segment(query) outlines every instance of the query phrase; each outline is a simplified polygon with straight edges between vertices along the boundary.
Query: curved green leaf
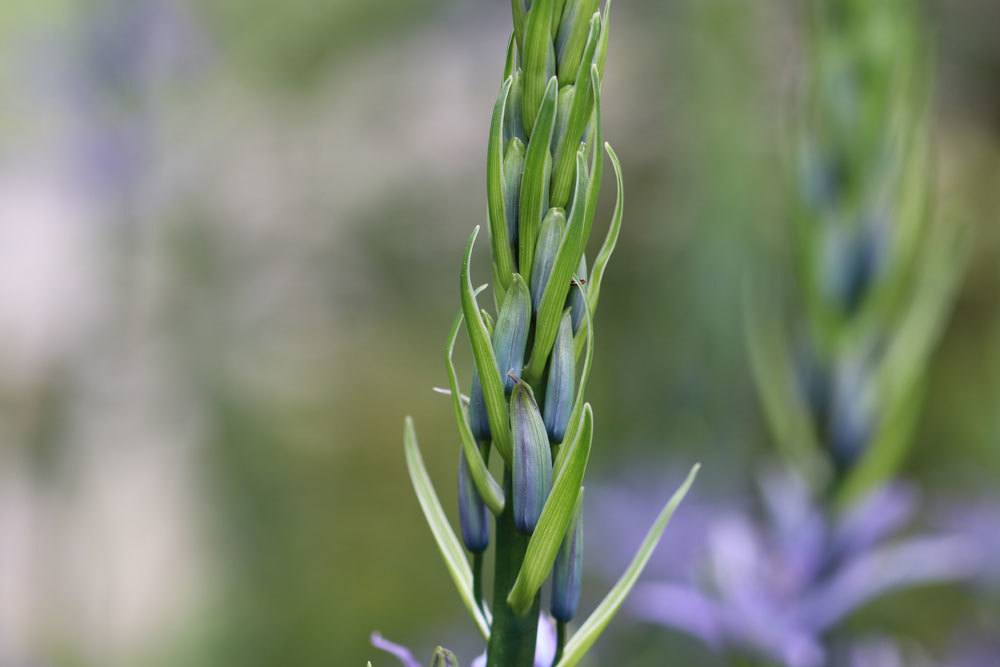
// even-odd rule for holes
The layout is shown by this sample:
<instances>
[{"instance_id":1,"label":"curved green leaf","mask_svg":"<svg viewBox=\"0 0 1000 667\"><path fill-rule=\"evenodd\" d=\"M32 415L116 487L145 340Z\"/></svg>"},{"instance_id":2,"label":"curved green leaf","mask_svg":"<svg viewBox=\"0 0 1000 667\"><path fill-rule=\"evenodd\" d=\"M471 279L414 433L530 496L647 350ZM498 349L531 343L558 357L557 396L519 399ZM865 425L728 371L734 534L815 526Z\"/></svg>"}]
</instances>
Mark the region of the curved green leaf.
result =
<instances>
[{"instance_id":1,"label":"curved green leaf","mask_svg":"<svg viewBox=\"0 0 1000 667\"><path fill-rule=\"evenodd\" d=\"M518 220L519 227L518 236L519 253L518 266L522 276L530 284L536 242L543 216L547 210L547 195L551 166L550 144L554 130L557 111L558 89L557 82L553 76L546 88L539 112L537 125L529 141L524 159Z\"/></svg>"},{"instance_id":2,"label":"curved green leaf","mask_svg":"<svg viewBox=\"0 0 1000 667\"><path fill-rule=\"evenodd\" d=\"M404 429L404 447L407 466L412 483L427 522L431 530L443 559L462 600L484 638L489 638L489 623L479 608L472 591L472 573L460 542L449 524L426 469L418 446L412 418L406 417Z\"/></svg>"},{"instance_id":3,"label":"curved green leaf","mask_svg":"<svg viewBox=\"0 0 1000 667\"><path fill-rule=\"evenodd\" d=\"M501 289L506 289L510 284L515 268L507 229L503 185L503 151L504 113L513 80L509 76L503 83L493 110L487 153L487 197L489 220L496 279Z\"/></svg>"},{"instance_id":4,"label":"curved green leaf","mask_svg":"<svg viewBox=\"0 0 1000 667\"><path fill-rule=\"evenodd\" d=\"M446 363L454 413L469 471L477 491L493 514L497 516L502 513L505 503L503 490L490 473L474 437L461 401L461 395L453 359L454 348L458 334L464 319L460 311L452 327L446 347Z\"/></svg>"},{"instance_id":5,"label":"curved green leaf","mask_svg":"<svg viewBox=\"0 0 1000 667\"><path fill-rule=\"evenodd\" d=\"M695 464L684 482L673 495L661 511L626 571L607 595L565 646L563 656L556 667L571 667L577 664L599 637L617 612L641 574L659 541L674 512L690 488L700 468L700 464Z\"/></svg>"},{"instance_id":6,"label":"curved green leaf","mask_svg":"<svg viewBox=\"0 0 1000 667\"><path fill-rule=\"evenodd\" d=\"M462 308L477 370L480 380L494 444L507 464L511 462L512 445L506 398L489 334L478 307L471 281L471 254L480 229L478 224L470 236L460 273L460 288Z\"/></svg>"},{"instance_id":7,"label":"curved green leaf","mask_svg":"<svg viewBox=\"0 0 1000 667\"><path fill-rule=\"evenodd\" d=\"M623 215L624 200L623 179L620 161L610 144L606 142L604 146L611 162L615 173L617 192L615 205L610 226L604 241L596 257L591 271L591 275L586 294L590 312L592 317L596 313L603 276L609 260L615 249L620 232Z\"/></svg>"},{"instance_id":8,"label":"curved green leaf","mask_svg":"<svg viewBox=\"0 0 1000 667\"><path fill-rule=\"evenodd\" d=\"M578 436L568 447L564 469L555 478L554 484L530 539L524 559L516 580L507 598L507 604L519 614L525 613L531 605L538 591L547 579L569 526L573 519L577 500L581 492L581 485L591 450L593 427L593 417L590 405L586 404L583 415L583 423Z\"/></svg>"}]
</instances>

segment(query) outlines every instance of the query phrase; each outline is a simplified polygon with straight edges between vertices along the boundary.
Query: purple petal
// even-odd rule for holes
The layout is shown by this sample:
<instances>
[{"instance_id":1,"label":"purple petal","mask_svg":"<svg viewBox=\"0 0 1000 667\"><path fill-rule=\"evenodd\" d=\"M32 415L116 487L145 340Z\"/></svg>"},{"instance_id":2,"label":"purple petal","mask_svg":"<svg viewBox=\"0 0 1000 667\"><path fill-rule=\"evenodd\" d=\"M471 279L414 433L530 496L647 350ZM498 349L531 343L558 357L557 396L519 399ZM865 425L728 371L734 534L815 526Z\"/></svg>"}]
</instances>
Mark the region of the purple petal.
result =
<instances>
[{"instance_id":1,"label":"purple petal","mask_svg":"<svg viewBox=\"0 0 1000 667\"><path fill-rule=\"evenodd\" d=\"M673 628L696 637L712 648L720 649L723 643L722 629L718 604L693 588L669 583L651 583L639 586L632 592L628 603L630 611L638 617L647 621Z\"/></svg>"},{"instance_id":2,"label":"purple petal","mask_svg":"<svg viewBox=\"0 0 1000 667\"><path fill-rule=\"evenodd\" d=\"M850 562L826 584L804 599L799 609L799 618L817 633L829 628L869 601L889 591L915 585L959 580L973 576L977 570L980 559L974 544L965 539L954 537L926 537L913 539L869 553Z\"/></svg>"},{"instance_id":3,"label":"purple petal","mask_svg":"<svg viewBox=\"0 0 1000 667\"><path fill-rule=\"evenodd\" d=\"M890 484L874 491L852 507L836 527L834 540L836 552L843 557L857 554L870 548L902 528L909 522L917 508L918 494L912 486L903 484Z\"/></svg>"},{"instance_id":4,"label":"purple petal","mask_svg":"<svg viewBox=\"0 0 1000 667\"><path fill-rule=\"evenodd\" d=\"M551 618L543 614L539 619L536 643L535 663L535 667L550 667L555 656L557 640L555 626Z\"/></svg>"},{"instance_id":5,"label":"purple petal","mask_svg":"<svg viewBox=\"0 0 1000 667\"><path fill-rule=\"evenodd\" d=\"M371 644L376 648L395 656L406 667L422 667L419 661L415 658L410 650L400 645L385 639L379 632L373 632L370 638Z\"/></svg>"}]
</instances>

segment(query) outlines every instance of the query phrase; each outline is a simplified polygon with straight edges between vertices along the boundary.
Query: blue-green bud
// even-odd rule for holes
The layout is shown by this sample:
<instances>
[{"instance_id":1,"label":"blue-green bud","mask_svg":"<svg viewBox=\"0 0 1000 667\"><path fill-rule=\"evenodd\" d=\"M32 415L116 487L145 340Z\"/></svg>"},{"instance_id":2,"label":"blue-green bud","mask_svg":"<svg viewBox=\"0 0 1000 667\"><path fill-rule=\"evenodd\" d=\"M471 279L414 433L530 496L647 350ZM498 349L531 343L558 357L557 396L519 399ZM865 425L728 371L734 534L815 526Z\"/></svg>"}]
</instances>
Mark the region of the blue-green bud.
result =
<instances>
[{"instance_id":1,"label":"blue-green bud","mask_svg":"<svg viewBox=\"0 0 1000 667\"><path fill-rule=\"evenodd\" d=\"M479 442L488 442L492 439L488 416L481 384L477 371L474 367L471 383L468 416L471 430L475 439ZM492 337L494 326L493 319L487 311L481 309L481 314L488 331Z\"/></svg>"},{"instance_id":2,"label":"blue-green bud","mask_svg":"<svg viewBox=\"0 0 1000 667\"><path fill-rule=\"evenodd\" d=\"M447 649L440 646L436 648L432 657L431 667L459 667L459 663L457 658L454 653Z\"/></svg>"},{"instance_id":3,"label":"blue-green bud","mask_svg":"<svg viewBox=\"0 0 1000 667\"><path fill-rule=\"evenodd\" d=\"M558 443L563 441L574 400L575 374L575 348L571 313L567 311L560 322L559 331L552 351L544 402L544 422L550 442Z\"/></svg>"},{"instance_id":4,"label":"blue-green bud","mask_svg":"<svg viewBox=\"0 0 1000 667\"><path fill-rule=\"evenodd\" d=\"M489 545L489 535L488 509L478 492L472 479L464 452L460 448L459 455L458 478L458 494L460 527L464 545L471 553L482 553Z\"/></svg>"},{"instance_id":5,"label":"blue-green bud","mask_svg":"<svg viewBox=\"0 0 1000 667\"><path fill-rule=\"evenodd\" d=\"M515 527L522 532L528 534L533 532L551 488L552 476L551 449L543 421L530 387L525 382L518 382L512 393L510 410L513 441L513 510Z\"/></svg>"},{"instance_id":6,"label":"blue-green bud","mask_svg":"<svg viewBox=\"0 0 1000 667\"><path fill-rule=\"evenodd\" d=\"M579 283L571 289L567 298L567 305L572 309L572 321L574 334L578 332L586 316L586 305L585 300L586 296L587 266L586 256L582 254L574 279Z\"/></svg>"},{"instance_id":7,"label":"blue-green bud","mask_svg":"<svg viewBox=\"0 0 1000 667\"><path fill-rule=\"evenodd\" d=\"M551 613L557 621L570 622L577 612L581 590L583 543L582 503L579 503L577 511L558 552L553 568L552 579Z\"/></svg>"},{"instance_id":8,"label":"blue-green bud","mask_svg":"<svg viewBox=\"0 0 1000 667\"><path fill-rule=\"evenodd\" d=\"M508 233L508 240L511 245L513 255L516 261L518 250L518 220L521 183L524 167L525 146L521 140L515 137L509 141L505 153L503 168L503 186L505 214Z\"/></svg>"},{"instance_id":9,"label":"blue-green bud","mask_svg":"<svg viewBox=\"0 0 1000 667\"><path fill-rule=\"evenodd\" d=\"M538 237L531 274L531 295L533 307L537 312L545 288L547 284L566 225L566 215L562 208L551 208L548 212L542 222Z\"/></svg>"},{"instance_id":10,"label":"blue-green bud","mask_svg":"<svg viewBox=\"0 0 1000 667\"><path fill-rule=\"evenodd\" d=\"M493 336L493 346L499 371L505 382L505 390L509 393L513 388L516 377L520 377L523 367L524 359L531 319L531 298L528 288L520 274L514 274L512 283L506 294L497 319Z\"/></svg>"}]
</instances>

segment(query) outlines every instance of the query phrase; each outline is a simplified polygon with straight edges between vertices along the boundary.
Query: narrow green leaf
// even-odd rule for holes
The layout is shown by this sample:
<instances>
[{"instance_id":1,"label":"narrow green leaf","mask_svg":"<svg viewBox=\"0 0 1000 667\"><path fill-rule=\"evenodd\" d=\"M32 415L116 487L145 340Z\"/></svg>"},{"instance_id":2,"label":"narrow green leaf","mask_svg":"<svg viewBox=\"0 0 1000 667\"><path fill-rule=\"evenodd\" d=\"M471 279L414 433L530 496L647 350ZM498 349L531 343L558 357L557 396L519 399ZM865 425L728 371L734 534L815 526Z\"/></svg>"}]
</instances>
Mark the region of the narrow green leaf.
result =
<instances>
[{"instance_id":1,"label":"narrow green leaf","mask_svg":"<svg viewBox=\"0 0 1000 667\"><path fill-rule=\"evenodd\" d=\"M532 4L525 22L523 52L524 63L522 68L524 73L523 106L523 124L530 137L538 116L549 78L554 68L554 47L551 38L551 25L554 0L536 0Z\"/></svg>"},{"instance_id":2,"label":"narrow green leaf","mask_svg":"<svg viewBox=\"0 0 1000 667\"><path fill-rule=\"evenodd\" d=\"M505 209L503 175L503 152L504 118L505 109L512 82L512 78L507 78L502 85L501 91L493 110L487 156L487 195L490 231L496 278L502 290L506 290L509 286L515 269L506 220Z\"/></svg>"},{"instance_id":3,"label":"narrow green leaf","mask_svg":"<svg viewBox=\"0 0 1000 667\"><path fill-rule=\"evenodd\" d=\"M695 464L686 479L669 500L657 518L626 571L607 595L565 646L563 656L556 667L571 667L579 662L596 641L615 615L639 577L657 545L674 512L690 488L700 468L700 464Z\"/></svg>"},{"instance_id":4,"label":"narrow green leaf","mask_svg":"<svg viewBox=\"0 0 1000 667\"><path fill-rule=\"evenodd\" d=\"M574 509L581 491L581 484L589 459L592 444L593 418L591 407L588 403L584 409L582 426L576 439L569 445L564 468L555 479L553 486L529 542L523 562L514 585L507 598L508 605L518 613L523 614L531 605L535 596L548 577L568 528L574 516Z\"/></svg>"},{"instance_id":5,"label":"narrow green leaf","mask_svg":"<svg viewBox=\"0 0 1000 667\"><path fill-rule=\"evenodd\" d=\"M524 25L527 12L526 5L526 0L512 0L512 11L514 31L513 32L519 58L523 59L524 49Z\"/></svg>"},{"instance_id":6,"label":"narrow green leaf","mask_svg":"<svg viewBox=\"0 0 1000 667\"><path fill-rule=\"evenodd\" d=\"M412 417L406 417L404 429L404 445L407 468L418 500L447 568L463 602L467 608L483 637L489 639L489 625L478 605L472 591L472 573L463 551L461 543L450 526L426 469L417 442Z\"/></svg>"},{"instance_id":7,"label":"narrow green leaf","mask_svg":"<svg viewBox=\"0 0 1000 667\"><path fill-rule=\"evenodd\" d=\"M605 147L615 173L617 191L616 200L611 222L607 234L595 260L586 292L586 296L591 317L596 313L603 276L609 260L615 249L620 232L623 216L624 196L622 171L619 159L612 147L606 142Z\"/></svg>"},{"instance_id":8,"label":"narrow green leaf","mask_svg":"<svg viewBox=\"0 0 1000 667\"><path fill-rule=\"evenodd\" d=\"M603 13L602 28L602 33L597 52L597 61L599 80L603 82L607 52L608 42L610 31L610 16L612 0L606 0Z\"/></svg>"},{"instance_id":9,"label":"narrow green leaf","mask_svg":"<svg viewBox=\"0 0 1000 667\"><path fill-rule=\"evenodd\" d=\"M482 388L494 444L507 464L511 462L512 445L506 398L489 334L478 307L471 281L471 255L480 227L476 226L469 239L460 274L460 289L462 308L477 370Z\"/></svg>"},{"instance_id":10,"label":"narrow green leaf","mask_svg":"<svg viewBox=\"0 0 1000 667\"><path fill-rule=\"evenodd\" d=\"M516 36L513 32L508 41L503 78L504 80L511 78L516 68Z\"/></svg>"},{"instance_id":11,"label":"narrow green leaf","mask_svg":"<svg viewBox=\"0 0 1000 667\"><path fill-rule=\"evenodd\" d=\"M463 449L472 479L479 494L494 515L500 516L504 508L505 500L502 488L491 475L473 436L465 411L461 405L460 390L453 360L454 349L458 333L465 317L459 312L452 327L446 348L446 363L454 414L458 426Z\"/></svg>"},{"instance_id":12,"label":"narrow green leaf","mask_svg":"<svg viewBox=\"0 0 1000 667\"><path fill-rule=\"evenodd\" d=\"M552 180L551 206L565 207L570 197L570 191L574 178L574 155L593 113L594 97L592 84L587 75L597 47L601 32L600 14L595 12L590 20L588 36L579 69L583 80L577 80L571 106L566 124L566 131L555 151Z\"/></svg>"},{"instance_id":13,"label":"narrow green leaf","mask_svg":"<svg viewBox=\"0 0 1000 667\"><path fill-rule=\"evenodd\" d=\"M552 77L545 92L538 118L538 124L529 141L524 162L524 170L521 183L521 195L518 220L519 224L518 240L519 248L518 267L526 281L530 284L530 276L538 233L544 213L548 210L547 203L551 164L550 144L554 129L557 107L558 90L556 80Z\"/></svg>"}]
</instances>

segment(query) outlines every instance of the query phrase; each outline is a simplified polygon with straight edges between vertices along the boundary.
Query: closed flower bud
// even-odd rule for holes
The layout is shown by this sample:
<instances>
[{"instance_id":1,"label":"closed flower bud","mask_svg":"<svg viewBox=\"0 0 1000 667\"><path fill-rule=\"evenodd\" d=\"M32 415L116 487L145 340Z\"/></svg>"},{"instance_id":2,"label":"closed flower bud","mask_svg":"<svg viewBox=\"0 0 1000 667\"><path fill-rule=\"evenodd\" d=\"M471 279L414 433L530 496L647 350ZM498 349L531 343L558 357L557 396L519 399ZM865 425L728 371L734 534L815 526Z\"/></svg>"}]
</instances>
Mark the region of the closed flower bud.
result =
<instances>
[{"instance_id":1,"label":"closed flower bud","mask_svg":"<svg viewBox=\"0 0 1000 667\"><path fill-rule=\"evenodd\" d=\"M460 450L459 455L458 478L458 496L460 525L463 542L466 548L473 553L481 553L487 548L489 541L489 528L487 507L478 492L472 479L464 452Z\"/></svg>"},{"instance_id":2,"label":"closed flower bud","mask_svg":"<svg viewBox=\"0 0 1000 667\"><path fill-rule=\"evenodd\" d=\"M554 155L557 154L557 148L565 139L569 117L573 102L573 100L576 90L575 86L570 85L561 87L558 95L556 119L550 149Z\"/></svg>"},{"instance_id":3,"label":"closed flower bud","mask_svg":"<svg viewBox=\"0 0 1000 667\"><path fill-rule=\"evenodd\" d=\"M515 138L519 139L522 143L527 141L522 119L523 75L520 68L513 73L513 78L504 117L504 141L508 142Z\"/></svg>"},{"instance_id":4,"label":"closed flower bud","mask_svg":"<svg viewBox=\"0 0 1000 667\"><path fill-rule=\"evenodd\" d=\"M550 442L555 443L562 442L573 405L575 380L575 349L571 314L567 311L561 320L558 334L552 352L544 402L544 422Z\"/></svg>"},{"instance_id":5,"label":"closed flower bud","mask_svg":"<svg viewBox=\"0 0 1000 667\"><path fill-rule=\"evenodd\" d=\"M436 648L432 657L431 667L459 667L459 663L457 658L454 653L447 649L440 646Z\"/></svg>"},{"instance_id":6,"label":"closed flower bud","mask_svg":"<svg viewBox=\"0 0 1000 667\"><path fill-rule=\"evenodd\" d=\"M548 212L542 222L537 241L533 265L531 272L531 297L534 310L538 310L544 290L547 284L566 225L566 219L565 212L559 208L551 208Z\"/></svg>"},{"instance_id":7,"label":"closed flower bud","mask_svg":"<svg viewBox=\"0 0 1000 667\"><path fill-rule=\"evenodd\" d=\"M561 545L553 567L552 580L551 612L554 618L563 622L570 622L576 614L580 596L582 572L583 538L582 503L581 503Z\"/></svg>"},{"instance_id":8,"label":"closed flower bud","mask_svg":"<svg viewBox=\"0 0 1000 667\"><path fill-rule=\"evenodd\" d=\"M581 256L577 271L574 277L580 283L579 287L575 286L571 289L567 298L567 305L572 309L572 321L574 334L578 332L586 316L586 306L585 299L586 293L587 267L586 256Z\"/></svg>"},{"instance_id":9,"label":"closed flower bud","mask_svg":"<svg viewBox=\"0 0 1000 667\"><path fill-rule=\"evenodd\" d=\"M493 336L493 346L499 371L505 382L505 389L509 394L516 380L511 375L519 377L522 371L526 346L531 320L531 297L527 286L520 274L514 274L512 283L506 294L497 319Z\"/></svg>"},{"instance_id":10,"label":"closed flower bud","mask_svg":"<svg viewBox=\"0 0 1000 667\"><path fill-rule=\"evenodd\" d=\"M555 43L557 54L559 80L562 85L574 83L583 54L588 32L589 20L600 4L600 0L567 0L562 15Z\"/></svg>"},{"instance_id":11,"label":"closed flower bud","mask_svg":"<svg viewBox=\"0 0 1000 667\"><path fill-rule=\"evenodd\" d=\"M518 219L521 182L524 166L524 156L525 146L519 138L512 138L508 144L505 153L503 168L503 184L504 206L508 235L514 257L517 258L518 238Z\"/></svg>"},{"instance_id":12,"label":"closed flower bud","mask_svg":"<svg viewBox=\"0 0 1000 667\"><path fill-rule=\"evenodd\" d=\"M479 442L488 442L492 439L487 410L485 404L482 388L477 371L473 370L468 409L468 416L471 430L474 438Z\"/></svg>"},{"instance_id":13,"label":"closed flower bud","mask_svg":"<svg viewBox=\"0 0 1000 667\"><path fill-rule=\"evenodd\" d=\"M513 509L515 526L519 531L529 534L533 532L551 488L552 469L550 445L542 418L530 387L519 381L512 392L510 412L513 441Z\"/></svg>"}]
</instances>

